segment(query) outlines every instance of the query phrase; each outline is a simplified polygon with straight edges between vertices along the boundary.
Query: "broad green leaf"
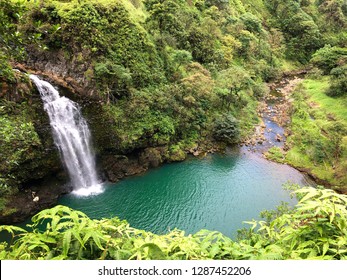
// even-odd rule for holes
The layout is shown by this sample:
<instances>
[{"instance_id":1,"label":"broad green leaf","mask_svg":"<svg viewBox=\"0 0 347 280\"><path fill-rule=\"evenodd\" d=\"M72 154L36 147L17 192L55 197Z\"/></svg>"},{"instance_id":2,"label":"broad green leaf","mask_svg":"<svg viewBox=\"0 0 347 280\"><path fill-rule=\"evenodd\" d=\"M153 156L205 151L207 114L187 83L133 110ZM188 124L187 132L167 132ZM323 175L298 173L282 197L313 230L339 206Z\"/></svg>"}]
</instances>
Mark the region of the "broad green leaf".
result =
<instances>
[{"instance_id":1,"label":"broad green leaf","mask_svg":"<svg viewBox=\"0 0 347 280\"><path fill-rule=\"evenodd\" d=\"M147 255L150 259L155 260L161 260L165 259L166 255L162 250L160 247L153 243L147 243L143 245L138 249L142 250L146 248L148 249L148 255Z\"/></svg>"},{"instance_id":2,"label":"broad green leaf","mask_svg":"<svg viewBox=\"0 0 347 280\"><path fill-rule=\"evenodd\" d=\"M304 203L303 202L312 198L318 195L317 194L317 193L313 191L311 191L307 193L300 201L300 203Z\"/></svg>"},{"instance_id":3,"label":"broad green leaf","mask_svg":"<svg viewBox=\"0 0 347 280\"><path fill-rule=\"evenodd\" d=\"M329 243L325 243L323 244L323 248L322 255L324 256L327 252L329 248Z\"/></svg>"},{"instance_id":4,"label":"broad green leaf","mask_svg":"<svg viewBox=\"0 0 347 280\"><path fill-rule=\"evenodd\" d=\"M70 246L71 240L71 230L67 230L64 234L63 239L63 255L66 256L67 256Z\"/></svg>"}]
</instances>

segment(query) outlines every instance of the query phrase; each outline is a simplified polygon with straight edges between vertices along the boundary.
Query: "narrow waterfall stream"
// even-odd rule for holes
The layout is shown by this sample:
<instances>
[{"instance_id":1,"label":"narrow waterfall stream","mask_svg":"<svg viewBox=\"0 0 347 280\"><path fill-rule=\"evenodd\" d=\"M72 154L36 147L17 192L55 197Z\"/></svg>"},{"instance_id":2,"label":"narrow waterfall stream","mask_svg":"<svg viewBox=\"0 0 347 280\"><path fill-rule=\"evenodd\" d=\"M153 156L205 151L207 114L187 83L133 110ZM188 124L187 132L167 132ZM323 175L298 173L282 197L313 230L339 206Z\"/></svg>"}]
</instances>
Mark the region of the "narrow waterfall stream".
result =
<instances>
[{"instance_id":1,"label":"narrow waterfall stream","mask_svg":"<svg viewBox=\"0 0 347 280\"><path fill-rule=\"evenodd\" d=\"M104 190L99 182L95 166L95 160L91 145L91 135L86 121L82 115L78 104L63 96L60 96L58 91L49 83L40 79L34 75L30 75L30 79L35 83L43 101L44 105L44 109L48 114L53 134L54 143L58 147L61 158L67 170L74 190L73 193L80 196L86 196L100 193Z\"/></svg>"}]
</instances>

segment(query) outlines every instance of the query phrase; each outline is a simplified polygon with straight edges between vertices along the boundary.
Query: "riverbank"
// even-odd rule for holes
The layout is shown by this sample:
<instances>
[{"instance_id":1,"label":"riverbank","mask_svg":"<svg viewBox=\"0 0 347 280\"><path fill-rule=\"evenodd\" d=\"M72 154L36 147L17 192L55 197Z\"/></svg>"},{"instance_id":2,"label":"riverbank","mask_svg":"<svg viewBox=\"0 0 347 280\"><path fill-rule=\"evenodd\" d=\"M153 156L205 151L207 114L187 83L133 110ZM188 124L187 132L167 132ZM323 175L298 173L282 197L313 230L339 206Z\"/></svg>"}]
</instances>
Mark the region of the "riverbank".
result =
<instances>
[{"instance_id":1,"label":"riverbank","mask_svg":"<svg viewBox=\"0 0 347 280\"><path fill-rule=\"evenodd\" d=\"M288 164L307 175L319 185L334 189L341 193L347 193L346 167L344 163L346 156L345 149L347 138L345 132L346 123L345 114L346 98L332 98L325 95L324 91L328 87L327 79L323 77L319 80L314 80L297 75L291 75L287 73L284 79L269 84L270 90L258 107L258 115L261 119L261 123L256 127L254 135L242 143L243 149L251 152L260 153L266 158L281 163ZM312 142L308 145L304 145L308 141ZM340 132L333 128L339 127Z\"/></svg>"},{"instance_id":2,"label":"riverbank","mask_svg":"<svg viewBox=\"0 0 347 280\"><path fill-rule=\"evenodd\" d=\"M347 101L346 97L329 97L325 93L329 85L329 81L327 77L321 77L318 79L308 78L298 87L293 96L295 100L293 107L292 121L289 129L291 134L288 140L288 150L286 154L286 160L292 165L298 168L308 169L311 174L324 184L327 183L337 191L343 193L347 193L347 122L346 118L347 112Z\"/></svg>"},{"instance_id":3,"label":"riverbank","mask_svg":"<svg viewBox=\"0 0 347 280\"><path fill-rule=\"evenodd\" d=\"M260 101L257 110L258 117L261 119L260 124L255 127L255 132L252 136L241 143L241 146L246 146L249 151L259 152L265 155L268 150L273 147L278 147L283 149L285 147L286 139L288 132L284 129L290 125L292 104L293 100L291 95L298 84L304 80L300 77L294 75L292 78L287 76L277 81L268 84L269 89L269 93L264 96L263 100Z\"/></svg>"}]
</instances>

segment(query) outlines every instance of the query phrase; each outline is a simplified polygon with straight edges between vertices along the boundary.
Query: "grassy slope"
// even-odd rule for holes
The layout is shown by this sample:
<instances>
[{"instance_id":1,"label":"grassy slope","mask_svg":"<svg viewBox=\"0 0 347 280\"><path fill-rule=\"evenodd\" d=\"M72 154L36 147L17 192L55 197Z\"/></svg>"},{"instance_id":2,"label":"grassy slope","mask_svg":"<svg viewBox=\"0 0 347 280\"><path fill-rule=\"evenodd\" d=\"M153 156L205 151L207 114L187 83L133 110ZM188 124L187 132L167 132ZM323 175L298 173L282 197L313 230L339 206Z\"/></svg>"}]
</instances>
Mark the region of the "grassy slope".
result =
<instances>
[{"instance_id":1,"label":"grassy slope","mask_svg":"<svg viewBox=\"0 0 347 280\"><path fill-rule=\"evenodd\" d=\"M334 136L327 134L327 128L338 122L347 128L347 113L346 98L331 98L324 93L329 86L327 78L323 78L319 80L306 79L303 83L303 88L301 93L296 92L291 128L293 135L289 137L288 143L291 148L286 155L286 160L291 164L297 167L304 167L309 169L313 175L320 179L325 180L334 185L342 186L346 186L346 169L347 155L346 150L347 136L341 133L342 139L340 145L342 151L339 158L332 158L331 145Z\"/></svg>"},{"instance_id":2,"label":"grassy slope","mask_svg":"<svg viewBox=\"0 0 347 280\"><path fill-rule=\"evenodd\" d=\"M336 118L341 121L347 126L347 98L334 98L327 96L324 92L328 87L328 83L327 79L323 79L318 81L316 80L305 80L304 85L309 98L308 102L314 102L320 106L321 110L328 114L329 113L333 114Z\"/></svg>"}]
</instances>

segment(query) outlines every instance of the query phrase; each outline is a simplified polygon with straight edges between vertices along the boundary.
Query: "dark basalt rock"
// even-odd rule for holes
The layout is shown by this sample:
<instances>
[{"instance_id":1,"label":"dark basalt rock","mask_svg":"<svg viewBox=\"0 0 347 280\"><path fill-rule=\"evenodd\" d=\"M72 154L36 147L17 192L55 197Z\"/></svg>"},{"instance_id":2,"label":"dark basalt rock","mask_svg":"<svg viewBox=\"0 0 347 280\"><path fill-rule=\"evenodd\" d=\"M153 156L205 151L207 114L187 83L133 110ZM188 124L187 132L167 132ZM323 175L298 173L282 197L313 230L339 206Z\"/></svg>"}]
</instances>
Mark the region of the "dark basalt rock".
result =
<instances>
[{"instance_id":1,"label":"dark basalt rock","mask_svg":"<svg viewBox=\"0 0 347 280\"><path fill-rule=\"evenodd\" d=\"M7 198L6 211L0 213L0 224L10 224L22 222L31 216L42 210L53 206L57 204L58 198L63 194L71 192L72 190L71 186L67 185L60 181L53 184L52 183L45 185L32 185L31 187L27 187L14 196Z\"/></svg>"},{"instance_id":2,"label":"dark basalt rock","mask_svg":"<svg viewBox=\"0 0 347 280\"><path fill-rule=\"evenodd\" d=\"M112 182L116 182L124 177L142 173L148 169L139 163L138 158L134 157L128 157L124 155L106 155L102 157L101 162L107 179Z\"/></svg>"}]
</instances>

